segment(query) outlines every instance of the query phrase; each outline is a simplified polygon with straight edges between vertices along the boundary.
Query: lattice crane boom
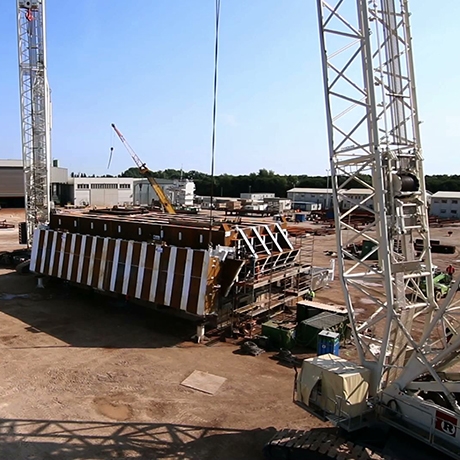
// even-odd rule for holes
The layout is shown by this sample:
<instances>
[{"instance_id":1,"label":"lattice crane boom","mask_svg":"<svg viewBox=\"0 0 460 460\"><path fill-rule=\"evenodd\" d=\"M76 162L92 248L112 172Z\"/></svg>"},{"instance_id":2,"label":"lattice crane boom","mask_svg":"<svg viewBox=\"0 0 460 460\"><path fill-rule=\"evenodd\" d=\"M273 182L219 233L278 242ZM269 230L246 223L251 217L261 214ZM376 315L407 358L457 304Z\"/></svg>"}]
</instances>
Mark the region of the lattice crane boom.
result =
<instances>
[{"instance_id":1,"label":"lattice crane boom","mask_svg":"<svg viewBox=\"0 0 460 460\"><path fill-rule=\"evenodd\" d=\"M51 133L50 92L47 76L46 49L45 16L45 0L17 0L17 16L20 92L21 118L22 150L24 174L26 223L27 231L27 244L31 245L34 230L40 225L48 223L50 214L50 205Z\"/></svg>"},{"instance_id":2,"label":"lattice crane boom","mask_svg":"<svg viewBox=\"0 0 460 460\"><path fill-rule=\"evenodd\" d=\"M451 420L460 427L460 380L442 373L460 356L460 318L454 296L457 284L444 301L435 298L426 191L425 186L408 6L408 0L317 0L333 191L340 277L361 364L372 372L370 392L379 407L395 404L410 424L419 425L429 433ZM367 211L374 221L363 228L352 225L350 218L354 211ZM357 200L344 193L352 185L364 187L365 198ZM451 424L449 429L459 450L460 436ZM366 251L356 252L351 248L362 241ZM414 429L405 430L414 435Z\"/></svg>"},{"instance_id":3,"label":"lattice crane boom","mask_svg":"<svg viewBox=\"0 0 460 460\"><path fill-rule=\"evenodd\" d=\"M141 160L127 141L123 135L113 123L112 127L127 150L138 168L141 174L146 177L150 184L153 189L157 195L160 202L164 210L169 214L176 214L176 210L161 187L157 182L153 176L152 172L147 168L146 164Z\"/></svg>"}]
</instances>

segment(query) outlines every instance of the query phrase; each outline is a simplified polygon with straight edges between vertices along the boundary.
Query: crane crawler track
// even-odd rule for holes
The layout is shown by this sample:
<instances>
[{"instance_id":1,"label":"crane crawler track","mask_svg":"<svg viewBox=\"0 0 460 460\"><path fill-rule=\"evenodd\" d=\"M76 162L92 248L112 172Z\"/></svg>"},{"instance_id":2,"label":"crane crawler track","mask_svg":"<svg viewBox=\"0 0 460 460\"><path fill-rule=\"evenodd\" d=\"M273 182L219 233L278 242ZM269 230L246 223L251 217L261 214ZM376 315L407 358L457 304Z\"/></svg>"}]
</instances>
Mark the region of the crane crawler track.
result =
<instances>
[{"instance_id":1,"label":"crane crawler track","mask_svg":"<svg viewBox=\"0 0 460 460\"><path fill-rule=\"evenodd\" d=\"M343 460L397 460L392 457L381 455L364 446L348 441L344 438L333 434L326 430L317 429L309 431L295 430L286 429L278 432L267 444L264 448L264 453L266 460L328 460L332 459Z\"/></svg>"}]
</instances>

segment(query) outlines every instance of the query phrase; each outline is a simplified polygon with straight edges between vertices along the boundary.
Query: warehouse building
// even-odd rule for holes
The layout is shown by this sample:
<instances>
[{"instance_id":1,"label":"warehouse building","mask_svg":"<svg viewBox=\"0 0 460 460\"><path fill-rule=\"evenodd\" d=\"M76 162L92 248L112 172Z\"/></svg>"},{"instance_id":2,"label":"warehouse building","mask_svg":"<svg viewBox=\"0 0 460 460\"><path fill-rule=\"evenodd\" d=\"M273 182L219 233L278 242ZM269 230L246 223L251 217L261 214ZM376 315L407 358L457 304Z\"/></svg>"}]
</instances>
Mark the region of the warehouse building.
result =
<instances>
[{"instance_id":1,"label":"warehouse building","mask_svg":"<svg viewBox=\"0 0 460 460\"><path fill-rule=\"evenodd\" d=\"M266 199L275 198L275 193L263 192L252 192L254 193L248 192L250 193L240 193L240 199L250 201L258 201L262 202Z\"/></svg>"},{"instance_id":2,"label":"warehouse building","mask_svg":"<svg viewBox=\"0 0 460 460\"><path fill-rule=\"evenodd\" d=\"M440 191L435 193L431 196L431 200L430 215L435 216L440 218L444 218L455 219L460 218L460 192L446 191Z\"/></svg>"},{"instance_id":3,"label":"warehouse building","mask_svg":"<svg viewBox=\"0 0 460 460\"><path fill-rule=\"evenodd\" d=\"M133 178L119 177L77 177L69 179L69 183L73 186L73 197L72 201L75 206L108 207L117 206L128 206L133 204Z\"/></svg>"},{"instance_id":4,"label":"warehouse building","mask_svg":"<svg viewBox=\"0 0 460 460\"><path fill-rule=\"evenodd\" d=\"M24 207L24 183L23 164L22 160L0 160L0 206L5 207Z\"/></svg>"},{"instance_id":5,"label":"warehouse building","mask_svg":"<svg viewBox=\"0 0 460 460\"><path fill-rule=\"evenodd\" d=\"M308 210L312 208L313 203L317 209L328 208L332 205L332 190L328 188L293 188L287 191L287 197L291 200L293 209Z\"/></svg>"},{"instance_id":6,"label":"warehouse building","mask_svg":"<svg viewBox=\"0 0 460 460\"><path fill-rule=\"evenodd\" d=\"M316 205L316 209L330 209L333 205L333 191L329 188L294 188L287 191L287 196L292 202L293 209L309 210L313 210L312 205ZM353 188L341 191L341 195L339 199L342 209L349 209L357 204L362 203L368 198L371 199L372 190L364 188ZM369 206L369 202L366 202L365 206ZM372 204L370 206L372 209Z\"/></svg>"},{"instance_id":7,"label":"warehouse building","mask_svg":"<svg viewBox=\"0 0 460 460\"><path fill-rule=\"evenodd\" d=\"M25 206L24 198L24 183L23 164L22 160L4 159L0 159L0 207L20 208ZM68 169L59 167L57 160L54 159L50 174L51 184L51 200L57 204L66 203L70 198L70 189L68 185Z\"/></svg>"},{"instance_id":8,"label":"warehouse building","mask_svg":"<svg viewBox=\"0 0 460 460\"><path fill-rule=\"evenodd\" d=\"M154 179L163 190L168 198L174 206L183 206L190 207L194 205L195 195L195 183L189 180ZM134 204L141 205L150 205L153 203L158 202L158 197L153 189L147 179L141 178L143 179L134 179L133 190L133 198Z\"/></svg>"}]
</instances>

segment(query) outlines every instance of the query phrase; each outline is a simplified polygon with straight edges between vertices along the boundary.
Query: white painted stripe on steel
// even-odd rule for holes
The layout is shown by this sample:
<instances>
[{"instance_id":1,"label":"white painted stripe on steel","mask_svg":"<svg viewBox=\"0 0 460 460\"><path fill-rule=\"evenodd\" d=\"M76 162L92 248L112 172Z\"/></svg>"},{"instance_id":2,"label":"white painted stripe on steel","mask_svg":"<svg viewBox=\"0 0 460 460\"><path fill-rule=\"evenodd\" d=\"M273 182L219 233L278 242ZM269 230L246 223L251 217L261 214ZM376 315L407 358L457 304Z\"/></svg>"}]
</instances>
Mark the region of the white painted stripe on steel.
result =
<instances>
[{"instance_id":1,"label":"white painted stripe on steel","mask_svg":"<svg viewBox=\"0 0 460 460\"><path fill-rule=\"evenodd\" d=\"M181 310L186 310L188 299L191 280L191 276L193 260L193 255L194 251L191 249L187 249L186 261L185 262L184 278L182 292L180 307Z\"/></svg>"},{"instance_id":2,"label":"white painted stripe on steel","mask_svg":"<svg viewBox=\"0 0 460 460\"><path fill-rule=\"evenodd\" d=\"M30 271L35 272L38 253L39 245L39 239L41 231L42 230L36 229L34 233L33 240L36 244L32 243L32 247L30 267Z\"/></svg>"},{"instance_id":3,"label":"white painted stripe on steel","mask_svg":"<svg viewBox=\"0 0 460 460\"><path fill-rule=\"evenodd\" d=\"M96 254L95 255L98 238L96 237L92 237L91 250L89 264L88 269L88 273L86 283L89 286L91 286L92 277L93 275L95 258Z\"/></svg>"},{"instance_id":4,"label":"white painted stripe on steel","mask_svg":"<svg viewBox=\"0 0 460 460\"><path fill-rule=\"evenodd\" d=\"M71 237L71 241L70 254L68 264L68 269L66 279L69 280L71 279L73 264L74 254L76 243L76 238L77 234L73 233Z\"/></svg>"},{"instance_id":5,"label":"white painted stripe on steel","mask_svg":"<svg viewBox=\"0 0 460 460\"><path fill-rule=\"evenodd\" d=\"M256 227L252 227L252 229L254 233L262 245L265 251L269 256L271 253L266 244L265 245L265 240L264 240Z\"/></svg>"},{"instance_id":6,"label":"white painted stripe on steel","mask_svg":"<svg viewBox=\"0 0 460 460\"><path fill-rule=\"evenodd\" d=\"M61 242L61 246L59 259L57 277L60 278L62 277L63 266L65 251L66 243L67 239L67 235L66 233L62 233L60 234Z\"/></svg>"},{"instance_id":7,"label":"white painted stripe on steel","mask_svg":"<svg viewBox=\"0 0 460 460\"><path fill-rule=\"evenodd\" d=\"M293 250L294 248L290 240L289 241L287 230L283 229L278 222L275 223L275 227L277 227L278 231L278 235L279 233L288 245L289 249Z\"/></svg>"},{"instance_id":8,"label":"white painted stripe on steel","mask_svg":"<svg viewBox=\"0 0 460 460\"><path fill-rule=\"evenodd\" d=\"M133 247L134 241L128 241L127 254L126 253L125 267L123 279L122 292L122 294L126 295L127 294L130 276L132 261Z\"/></svg>"},{"instance_id":9,"label":"white painted stripe on steel","mask_svg":"<svg viewBox=\"0 0 460 460\"><path fill-rule=\"evenodd\" d=\"M45 231L45 234L43 242L41 257L41 261L40 266L39 273L43 274L44 273L44 269L46 256L48 241L49 231Z\"/></svg>"},{"instance_id":10,"label":"white painted stripe on steel","mask_svg":"<svg viewBox=\"0 0 460 460\"><path fill-rule=\"evenodd\" d=\"M265 230L266 230L270 237L272 241L275 245L276 246L278 251L280 252L284 252L283 251L277 240L268 225L264 225Z\"/></svg>"},{"instance_id":11,"label":"white painted stripe on steel","mask_svg":"<svg viewBox=\"0 0 460 460\"><path fill-rule=\"evenodd\" d=\"M57 240L58 235L57 232L53 231L51 250L51 254L48 271L48 275L52 276L52 271L54 266L54 262L56 250L56 246Z\"/></svg>"},{"instance_id":12,"label":"white painted stripe on steel","mask_svg":"<svg viewBox=\"0 0 460 460\"><path fill-rule=\"evenodd\" d=\"M237 227L237 230L246 244L246 245L251 252L256 259L257 257L257 255L255 250L253 246L249 240L247 236L242 229Z\"/></svg>"},{"instance_id":13,"label":"white painted stripe on steel","mask_svg":"<svg viewBox=\"0 0 460 460\"><path fill-rule=\"evenodd\" d=\"M205 251L202 268L201 273L200 285L199 289L197 307L197 315L204 315L205 311L206 290L208 278L208 269L210 261L211 260L209 251Z\"/></svg>"},{"instance_id":14,"label":"white painted stripe on steel","mask_svg":"<svg viewBox=\"0 0 460 460\"><path fill-rule=\"evenodd\" d=\"M146 259L147 247L147 242L142 242L141 247L139 262L138 270L138 274L137 278L136 287L135 297L140 299L141 298L142 288L144 276L145 263Z\"/></svg>"},{"instance_id":15,"label":"white painted stripe on steel","mask_svg":"<svg viewBox=\"0 0 460 460\"><path fill-rule=\"evenodd\" d=\"M101 256L101 260L97 287L102 290L103 288L107 259L107 255L109 239L108 238L104 238L103 240L103 244Z\"/></svg>"},{"instance_id":16,"label":"white painted stripe on steel","mask_svg":"<svg viewBox=\"0 0 460 460\"><path fill-rule=\"evenodd\" d=\"M149 295L149 301L154 302L155 302L156 292L159 273L159 266L161 255L163 251L163 247L156 245L155 248L155 252L153 265L151 283Z\"/></svg>"},{"instance_id":17,"label":"white painted stripe on steel","mask_svg":"<svg viewBox=\"0 0 460 460\"><path fill-rule=\"evenodd\" d=\"M113 258L113 262L111 276L110 285L109 290L113 292L115 290L116 278L118 267L119 258L120 252L120 247L121 241L122 240L118 239L115 242L115 246Z\"/></svg>"},{"instance_id":18,"label":"white painted stripe on steel","mask_svg":"<svg viewBox=\"0 0 460 460\"><path fill-rule=\"evenodd\" d=\"M175 268L177 257L177 246L170 246L170 253L168 263L167 275L164 300L164 305L170 306L175 272Z\"/></svg>"},{"instance_id":19,"label":"white painted stripe on steel","mask_svg":"<svg viewBox=\"0 0 460 460\"><path fill-rule=\"evenodd\" d=\"M77 283L81 283L83 272L82 274L83 268L83 264L84 262L86 245L87 235L82 235L82 240L80 248L79 260L78 261L77 274L76 281Z\"/></svg>"}]
</instances>

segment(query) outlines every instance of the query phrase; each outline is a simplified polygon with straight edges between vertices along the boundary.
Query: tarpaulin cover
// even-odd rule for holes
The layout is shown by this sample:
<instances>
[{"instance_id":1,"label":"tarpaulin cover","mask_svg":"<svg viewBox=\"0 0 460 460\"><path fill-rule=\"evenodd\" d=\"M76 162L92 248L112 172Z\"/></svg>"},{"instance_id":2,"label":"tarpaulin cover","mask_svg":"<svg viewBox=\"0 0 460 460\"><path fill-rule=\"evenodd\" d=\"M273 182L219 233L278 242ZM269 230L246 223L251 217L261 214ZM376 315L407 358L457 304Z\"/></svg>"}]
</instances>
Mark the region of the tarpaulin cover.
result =
<instances>
[{"instance_id":1,"label":"tarpaulin cover","mask_svg":"<svg viewBox=\"0 0 460 460\"><path fill-rule=\"evenodd\" d=\"M297 392L299 400L309 406L311 392L318 381L321 381L321 390L316 401L317 405L327 412L339 415L339 406L341 411L350 417L355 417L361 414L366 408L366 400L368 396L370 373L367 369L363 367L339 357L331 354L327 354L316 357L304 359L297 383Z\"/></svg>"}]
</instances>

